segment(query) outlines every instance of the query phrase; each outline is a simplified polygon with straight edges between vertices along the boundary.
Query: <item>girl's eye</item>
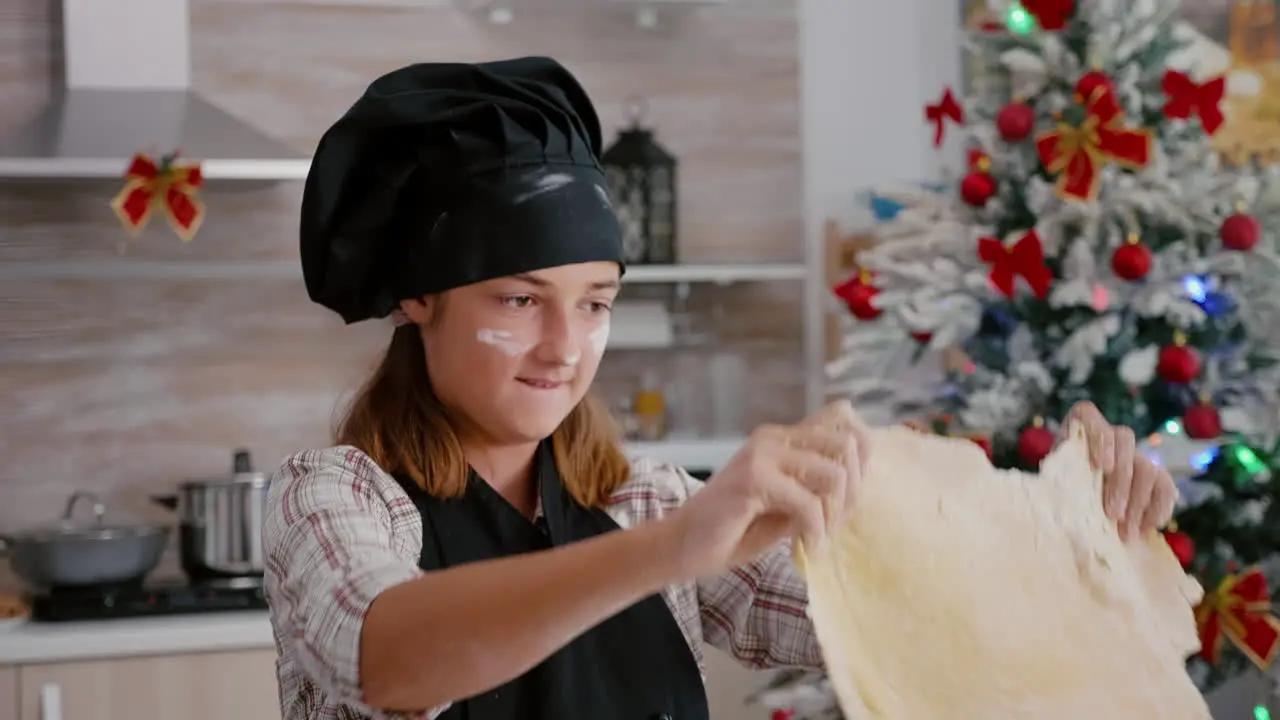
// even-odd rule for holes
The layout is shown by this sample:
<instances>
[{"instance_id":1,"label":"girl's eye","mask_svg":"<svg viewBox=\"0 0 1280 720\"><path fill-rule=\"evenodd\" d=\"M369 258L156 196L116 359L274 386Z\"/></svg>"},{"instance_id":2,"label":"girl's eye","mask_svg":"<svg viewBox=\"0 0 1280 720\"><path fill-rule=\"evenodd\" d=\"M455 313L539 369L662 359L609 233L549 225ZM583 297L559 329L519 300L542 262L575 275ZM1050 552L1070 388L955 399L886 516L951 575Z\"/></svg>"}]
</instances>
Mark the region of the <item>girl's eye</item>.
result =
<instances>
[{"instance_id":1,"label":"girl's eye","mask_svg":"<svg viewBox=\"0 0 1280 720\"><path fill-rule=\"evenodd\" d=\"M504 298L503 299L503 303L509 307L514 308L525 308L532 304L533 298L529 296L509 296Z\"/></svg>"},{"instance_id":2,"label":"girl's eye","mask_svg":"<svg viewBox=\"0 0 1280 720\"><path fill-rule=\"evenodd\" d=\"M610 313L612 309L610 304L602 302L592 302L590 306L592 312L597 314L604 313Z\"/></svg>"}]
</instances>

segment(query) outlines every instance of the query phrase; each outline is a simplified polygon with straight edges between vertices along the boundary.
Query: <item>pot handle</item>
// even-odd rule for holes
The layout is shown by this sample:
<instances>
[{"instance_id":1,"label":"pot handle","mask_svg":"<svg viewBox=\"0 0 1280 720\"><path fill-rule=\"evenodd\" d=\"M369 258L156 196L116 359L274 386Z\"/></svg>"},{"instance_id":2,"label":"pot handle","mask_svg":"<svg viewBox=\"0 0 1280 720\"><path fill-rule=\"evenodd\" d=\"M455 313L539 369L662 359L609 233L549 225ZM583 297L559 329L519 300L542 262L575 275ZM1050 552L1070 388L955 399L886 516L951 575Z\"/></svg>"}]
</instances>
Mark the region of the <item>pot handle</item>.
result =
<instances>
[{"instance_id":1,"label":"pot handle","mask_svg":"<svg viewBox=\"0 0 1280 720\"><path fill-rule=\"evenodd\" d=\"M150 497L151 502L172 511L176 511L178 507L179 501L177 495L155 495Z\"/></svg>"}]
</instances>

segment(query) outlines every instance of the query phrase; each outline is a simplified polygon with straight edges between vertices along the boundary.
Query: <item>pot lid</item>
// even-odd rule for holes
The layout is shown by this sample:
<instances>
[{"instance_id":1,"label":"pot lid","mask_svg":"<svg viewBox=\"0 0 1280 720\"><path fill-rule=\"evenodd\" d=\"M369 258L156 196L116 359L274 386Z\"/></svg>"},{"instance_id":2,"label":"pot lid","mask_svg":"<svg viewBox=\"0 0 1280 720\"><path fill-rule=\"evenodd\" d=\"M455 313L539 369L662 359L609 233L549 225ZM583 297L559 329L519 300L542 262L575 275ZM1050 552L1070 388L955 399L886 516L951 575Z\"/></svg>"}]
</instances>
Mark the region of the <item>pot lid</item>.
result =
<instances>
[{"instance_id":1,"label":"pot lid","mask_svg":"<svg viewBox=\"0 0 1280 720\"><path fill-rule=\"evenodd\" d=\"M96 494L85 491L77 491L69 497L61 518L55 522L13 534L13 538L26 541L40 541L82 539L107 539L145 536L163 532L167 532L167 528L159 525L134 524L108 524L105 520L106 506ZM90 503L92 515L88 518L76 516L76 509L82 503Z\"/></svg>"}]
</instances>

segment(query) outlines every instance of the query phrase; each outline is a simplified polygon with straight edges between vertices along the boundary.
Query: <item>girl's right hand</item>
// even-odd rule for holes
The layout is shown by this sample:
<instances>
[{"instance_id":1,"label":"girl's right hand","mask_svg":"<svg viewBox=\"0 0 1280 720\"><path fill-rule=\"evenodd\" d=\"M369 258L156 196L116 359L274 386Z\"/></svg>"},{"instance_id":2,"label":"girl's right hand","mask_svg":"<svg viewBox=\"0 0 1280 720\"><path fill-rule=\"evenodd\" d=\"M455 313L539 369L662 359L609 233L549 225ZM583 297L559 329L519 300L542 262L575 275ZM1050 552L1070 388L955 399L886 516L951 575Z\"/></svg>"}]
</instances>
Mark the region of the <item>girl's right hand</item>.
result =
<instances>
[{"instance_id":1,"label":"girl's right hand","mask_svg":"<svg viewBox=\"0 0 1280 720\"><path fill-rule=\"evenodd\" d=\"M759 427L728 464L710 479L705 487L668 518L677 536L681 575L688 577L702 577L717 574L750 561L783 539L801 537L806 544L822 543L828 532L844 521L852 507L857 483L866 465L869 432L846 400L830 405L798 425Z\"/></svg>"}]
</instances>

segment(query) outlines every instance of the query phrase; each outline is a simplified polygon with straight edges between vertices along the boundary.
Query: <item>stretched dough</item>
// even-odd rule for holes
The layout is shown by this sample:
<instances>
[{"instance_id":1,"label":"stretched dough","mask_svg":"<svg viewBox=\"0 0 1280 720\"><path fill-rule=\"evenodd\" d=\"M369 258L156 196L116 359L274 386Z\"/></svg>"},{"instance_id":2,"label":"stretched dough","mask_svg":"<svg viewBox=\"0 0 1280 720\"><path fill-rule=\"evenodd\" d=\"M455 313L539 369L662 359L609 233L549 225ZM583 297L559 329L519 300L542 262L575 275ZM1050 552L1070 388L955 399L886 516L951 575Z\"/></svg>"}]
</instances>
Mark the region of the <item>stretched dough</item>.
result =
<instances>
[{"instance_id":1,"label":"stretched dough","mask_svg":"<svg viewBox=\"0 0 1280 720\"><path fill-rule=\"evenodd\" d=\"M833 686L847 715L858 720L1083 720L1206 720L1210 712L1184 669L1184 659L1199 648L1192 609L1203 591L1181 568L1159 534L1124 544L1102 509L1100 475L1089 467L1083 435L1075 433L1042 463L1040 475L993 469L981 448L966 440L939 437L903 428L874 430L874 452L851 519L818 548L796 547L797 561L809 584L810 608Z\"/></svg>"}]
</instances>

